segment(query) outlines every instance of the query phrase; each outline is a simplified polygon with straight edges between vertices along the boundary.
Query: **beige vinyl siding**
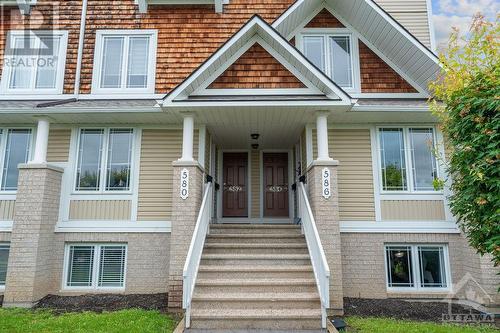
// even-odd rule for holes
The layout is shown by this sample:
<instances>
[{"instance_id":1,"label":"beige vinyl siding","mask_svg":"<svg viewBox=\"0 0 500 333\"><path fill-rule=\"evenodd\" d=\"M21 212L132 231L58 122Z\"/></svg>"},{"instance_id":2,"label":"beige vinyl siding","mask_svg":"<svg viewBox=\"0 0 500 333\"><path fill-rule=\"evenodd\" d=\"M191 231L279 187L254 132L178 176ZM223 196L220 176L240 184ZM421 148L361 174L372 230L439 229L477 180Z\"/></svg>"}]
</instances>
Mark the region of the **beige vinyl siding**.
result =
<instances>
[{"instance_id":1,"label":"beige vinyl siding","mask_svg":"<svg viewBox=\"0 0 500 333\"><path fill-rule=\"evenodd\" d=\"M16 200L1 200L0 203L0 221L12 221L14 217L15 201Z\"/></svg>"},{"instance_id":2,"label":"beige vinyl siding","mask_svg":"<svg viewBox=\"0 0 500 333\"><path fill-rule=\"evenodd\" d=\"M49 133L48 145L47 150L47 162L67 162L68 160L70 146L71 136L71 129L51 129Z\"/></svg>"},{"instance_id":3,"label":"beige vinyl siding","mask_svg":"<svg viewBox=\"0 0 500 333\"><path fill-rule=\"evenodd\" d=\"M162 129L144 129L142 133L141 162L139 180L138 207L138 220L151 221L164 221L170 219L172 210L172 197L173 169L172 162L180 158L182 151L182 130Z\"/></svg>"},{"instance_id":4,"label":"beige vinyl siding","mask_svg":"<svg viewBox=\"0 0 500 333\"><path fill-rule=\"evenodd\" d=\"M251 218L260 218L260 201L261 195L260 182L261 176L260 171L261 157L260 151L251 151L251 162L250 169L251 175L250 173L251 181Z\"/></svg>"},{"instance_id":5,"label":"beige vinyl siding","mask_svg":"<svg viewBox=\"0 0 500 333\"><path fill-rule=\"evenodd\" d=\"M429 19L427 10L427 0L376 0L377 3L402 25L424 44L429 47L431 46L430 40Z\"/></svg>"},{"instance_id":6,"label":"beige vinyl siding","mask_svg":"<svg viewBox=\"0 0 500 333\"><path fill-rule=\"evenodd\" d=\"M328 133L329 139L329 149L330 157L340 162L338 170L339 206L340 219L344 221L375 221L375 206L373 180L371 149L371 141L369 129L330 129ZM317 138L316 131L314 128L313 133L313 157L317 159Z\"/></svg>"},{"instance_id":7,"label":"beige vinyl siding","mask_svg":"<svg viewBox=\"0 0 500 333\"><path fill-rule=\"evenodd\" d=\"M205 147L205 163L204 168L205 166L205 172L210 175L211 175L212 170L210 170L210 166L211 146L211 136L209 132L207 130L206 134Z\"/></svg>"},{"instance_id":8,"label":"beige vinyl siding","mask_svg":"<svg viewBox=\"0 0 500 333\"><path fill-rule=\"evenodd\" d=\"M131 200L72 200L70 204L69 220L115 220L126 221L131 219Z\"/></svg>"},{"instance_id":9,"label":"beige vinyl siding","mask_svg":"<svg viewBox=\"0 0 500 333\"><path fill-rule=\"evenodd\" d=\"M301 175L305 175L306 174L307 164L307 152L306 135L306 131L305 128L301 135L301 145L300 149L301 153Z\"/></svg>"},{"instance_id":10,"label":"beige vinyl siding","mask_svg":"<svg viewBox=\"0 0 500 333\"><path fill-rule=\"evenodd\" d=\"M444 202L440 200L383 200L381 203L381 212L382 220L391 221L391 220L402 221L445 221L445 215Z\"/></svg>"}]
</instances>

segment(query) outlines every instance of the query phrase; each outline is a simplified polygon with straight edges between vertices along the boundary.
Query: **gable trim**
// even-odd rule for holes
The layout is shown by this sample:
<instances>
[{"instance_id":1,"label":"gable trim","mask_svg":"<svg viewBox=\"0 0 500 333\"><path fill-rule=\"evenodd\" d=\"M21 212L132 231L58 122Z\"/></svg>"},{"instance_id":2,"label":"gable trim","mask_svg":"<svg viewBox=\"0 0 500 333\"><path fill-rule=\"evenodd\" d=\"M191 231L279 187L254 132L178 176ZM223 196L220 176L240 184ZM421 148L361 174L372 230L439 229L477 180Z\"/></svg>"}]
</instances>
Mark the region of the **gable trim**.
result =
<instances>
[{"instance_id":1,"label":"gable trim","mask_svg":"<svg viewBox=\"0 0 500 333\"><path fill-rule=\"evenodd\" d=\"M173 103L188 102L187 97L193 94L197 89L200 83L205 82L206 78L199 82L201 75L210 70L212 66L220 66L227 61L222 60L222 56L227 56L225 53L229 52L229 56L232 56L230 51L232 47L237 47L240 52L232 51L235 53L241 53L241 47L256 35L263 39L261 34L267 35L292 57L299 64L304 66L304 70L308 71L317 81L314 87L322 92L322 94L330 98L329 102L334 102L341 105L352 105L351 98L342 88L337 85L307 59L292 45L286 40L271 26L258 15L254 15L249 21L193 72L180 84L163 98L163 107ZM197 86L190 91L186 91L192 84ZM323 91L317 87L321 86L328 91ZM237 43L244 43L244 44L238 47ZM301 71L294 67L294 71ZM249 38L246 34L252 34ZM245 36L248 40L245 43Z\"/></svg>"}]
</instances>

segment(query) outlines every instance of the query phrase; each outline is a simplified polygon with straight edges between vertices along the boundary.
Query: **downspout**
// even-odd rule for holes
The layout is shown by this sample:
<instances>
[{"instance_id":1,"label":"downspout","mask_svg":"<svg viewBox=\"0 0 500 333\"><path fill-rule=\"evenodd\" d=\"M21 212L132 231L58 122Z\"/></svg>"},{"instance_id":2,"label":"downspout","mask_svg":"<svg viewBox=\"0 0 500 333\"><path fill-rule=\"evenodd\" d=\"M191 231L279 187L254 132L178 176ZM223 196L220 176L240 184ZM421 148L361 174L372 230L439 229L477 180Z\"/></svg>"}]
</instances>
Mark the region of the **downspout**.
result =
<instances>
[{"instance_id":1,"label":"downspout","mask_svg":"<svg viewBox=\"0 0 500 333\"><path fill-rule=\"evenodd\" d=\"M85 36L86 22L87 10L87 6L88 0L82 0L82 7L81 20L79 38L78 48L77 63L75 78L74 95L77 100L80 93L80 82L82 65L83 57L83 53Z\"/></svg>"}]
</instances>

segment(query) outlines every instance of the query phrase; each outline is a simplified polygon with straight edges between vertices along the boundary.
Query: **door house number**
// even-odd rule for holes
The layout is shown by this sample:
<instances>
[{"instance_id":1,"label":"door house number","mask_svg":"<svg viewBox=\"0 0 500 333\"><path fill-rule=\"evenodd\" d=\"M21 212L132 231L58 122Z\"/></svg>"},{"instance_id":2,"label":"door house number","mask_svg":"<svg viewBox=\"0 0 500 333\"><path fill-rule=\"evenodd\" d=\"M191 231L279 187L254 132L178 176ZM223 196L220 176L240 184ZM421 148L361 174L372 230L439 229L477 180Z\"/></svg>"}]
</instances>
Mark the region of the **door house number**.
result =
<instances>
[{"instance_id":1,"label":"door house number","mask_svg":"<svg viewBox=\"0 0 500 333\"><path fill-rule=\"evenodd\" d=\"M322 194L325 199L326 199L330 198L331 194L330 183L330 171L328 168L324 168L322 171Z\"/></svg>"},{"instance_id":2,"label":"door house number","mask_svg":"<svg viewBox=\"0 0 500 333\"><path fill-rule=\"evenodd\" d=\"M180 197L184 200L188 198L189 194L189 170L185 168L181 170L180 189Z\"/></svg>"}]
</instances>

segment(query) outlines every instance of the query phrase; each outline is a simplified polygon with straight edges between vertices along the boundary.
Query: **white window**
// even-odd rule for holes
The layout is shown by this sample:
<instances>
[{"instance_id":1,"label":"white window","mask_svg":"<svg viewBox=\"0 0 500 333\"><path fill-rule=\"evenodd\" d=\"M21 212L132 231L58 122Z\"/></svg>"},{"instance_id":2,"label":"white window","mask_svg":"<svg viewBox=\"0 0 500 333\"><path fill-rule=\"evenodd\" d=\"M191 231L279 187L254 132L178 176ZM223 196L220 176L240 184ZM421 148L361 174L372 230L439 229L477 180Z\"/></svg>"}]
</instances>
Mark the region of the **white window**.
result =
<instances>
[{"instance_id":1,"label":"white window","mask_svg":"<svg viewBox=\"0 0 500 333\"><path fill-rule=\"evenodd\" d=\"M0 288L4 289L6 278L9 253L9 248L10 250L9 244L4 243L0 243Z\"/></svg>"},{"instance_id":2,"label":"white window","mask_svg":"<svg viewBox=\"0 0 500 333\"><path fill-rule=\"evenodd\" d=\"M1 85L1 89L3 93L19 94L63 94L63 86L68 34L66 31L10 31L8 35L7 44L4 59L3 75Z\"/></svg>"},{"instance_id":3,"label":"white window","mask_svg":"<svg viewBox=\"0 0 500 333\"><path fill-rule=\"evenodd\" d=\"M19 172L18 167L19 164L27 163L30 157L32 141L32 129L4 129L0 129L0 144L1 150L0 162L2 171L0 174L0 191L16 191L17 189Z\"/></svg>"},{"instance_id":4,"label":"white window","mask_svg":"<svg viewBox=\"0 0 500 333\"><path fill-rule=\"evenodd\" d=\"M381 188L382 192L434 192L434 180L439 178L437 162L435 156L435 132L433 128L384 127L378 129L378 142Z\"/></svg>"},{"instance_id":5,"label":"white window","mask_svg":"<svg viewBox=\"0 0 500 333\"><path fill-rule=\"evenodd\" d=\"M357 39L343 29L332 29L337 32L313 33L314 32L302 34L302 39L303 51L306 57L317 67L331 77L334 82L348 91L359 91L359 72L357 59L358 53Z\"/></svg>"},{"instance_id":6,"label":"white window","mask_svg":"<svg viewBox=\"0 0 500 333\"><path fill-rule=\"evenodd\" d=\"M156 57L157 32L153 30L145 30L123 31L112 30L110 31L97 31L92 91L94 93L154 93Z\"/></svg>"},{"instance_id":7,"label":"white window","mask_svg":"<svg viewBox=\"0 0 500 333\"><path fill-rule=\"evenodd\" d=\"M112 191L127 192L131 190L132 160L134 148L134 130L127 128L81 129L79 132L75 187L75 191L105 192Z\"/></svg>"},{"instance_id":8,"label":"white window","mask_svg":"<svg viewBox=\"0 0 500 333\"><path fill-rule=\"evenodd\" d=\"M405 245L388 245L385 247L387 279L387 285L389 290L404 290L402 289L428 291L434 289L441 290L449 288L450 284L448 255L446 246L442 245Z\"/></svg>"},{"instance_id":9,"label":"white window","mask_svg":"<svg viewBox=\"0 0 500 333\"><path fill-rule=\"evenodd\" d=\"M125 283L127 246L123 244L70 244L66 246L65 261L65 288L89 289L125 288Z\"/></svg>"}]
</instances>

